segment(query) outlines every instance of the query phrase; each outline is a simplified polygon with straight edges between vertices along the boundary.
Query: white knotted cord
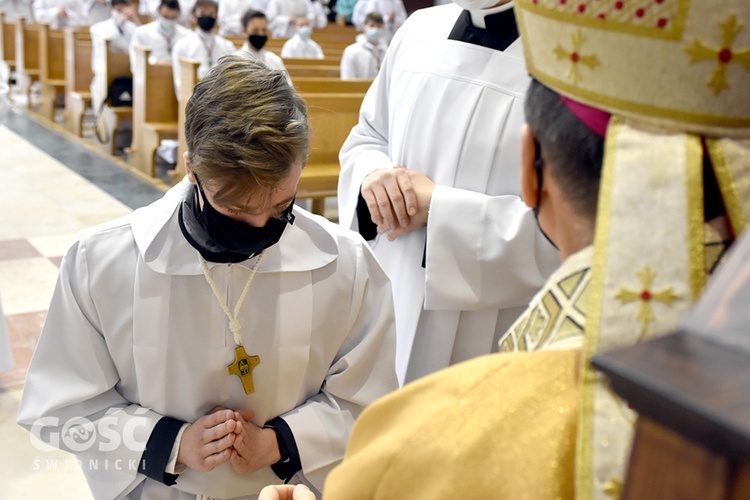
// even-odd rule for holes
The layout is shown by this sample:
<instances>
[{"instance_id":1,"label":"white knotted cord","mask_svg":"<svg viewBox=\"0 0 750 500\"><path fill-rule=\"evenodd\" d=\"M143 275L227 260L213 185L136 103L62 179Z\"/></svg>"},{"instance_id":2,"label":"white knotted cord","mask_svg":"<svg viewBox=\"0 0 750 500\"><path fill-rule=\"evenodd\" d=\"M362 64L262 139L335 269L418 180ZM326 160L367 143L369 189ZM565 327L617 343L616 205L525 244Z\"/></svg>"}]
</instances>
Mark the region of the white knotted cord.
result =
<instances>
[{"instance_id":1,"label":"white knotted cord","mask_svg":"<svg viewBox=\"0 0 750 500\"><path fill-rule=\"evenodd\" d=\"M265 252L265 250L259 254L259 255L253 267L250 271L250 275L240 296L235 306L233 315L229 309L227 304L228 300L224 300L224 298L219 291L204 258L199 253L199 258L204 275L220 305L229 320L229 326L234 338L237 347L242 346L242 340L240 333L242 326L241 322L239 318L239 313L249 291L251 284Z\"/></svg>"}]
</instances>

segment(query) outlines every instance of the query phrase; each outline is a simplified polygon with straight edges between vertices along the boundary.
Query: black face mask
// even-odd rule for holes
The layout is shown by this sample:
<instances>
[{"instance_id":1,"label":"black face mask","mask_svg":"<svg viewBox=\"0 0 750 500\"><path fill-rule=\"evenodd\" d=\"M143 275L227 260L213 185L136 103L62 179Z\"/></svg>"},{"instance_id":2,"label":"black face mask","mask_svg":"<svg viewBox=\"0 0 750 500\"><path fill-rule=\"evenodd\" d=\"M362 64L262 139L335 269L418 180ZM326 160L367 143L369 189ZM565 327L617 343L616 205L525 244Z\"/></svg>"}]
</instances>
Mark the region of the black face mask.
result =
<instances>
[{"instance_id":1,"label":"black face mask","mask_svg":"<svg viewBox=\"0 0 750 500\"><path fill-rule=\"evenodd\" d=\"M536 204L533 210L537 225L540 231L551 245L557 250L559 249L546 233L540 225L538 216L540 207L541 196L541 192L543 181L543 161L541 151L541 147L538 141L535 138L535 161L534 166L537 176L538 181L537 190L537 197Z\"/></svg>"},{"instance_id":2,"label":"black face mask","mask_svg":"<svg viewBox=\"0 0 750 500\"><path fill-rule=\"evenodd\" d=\"M278 217L271 218L264 227L255 227L219 213L208 201L199 184L195 189L189 190L180 208L179 217L180 228L188 241L205 259L213 262L230 263L241 262L276 244L281 237L287 225L294 222L293 208L294 202ZM203 210L199 212L197 196L199 192L203 199Z\"/></svg>"},{"instance_id":3,"label":"black face mask","mask_svg":"<svg viewBox=\"0 0 750 500\"><path fill-rule=\"evenodd\" d=\"M201 30L206 32L210 32L214 27L216 23L216 18L209 16L202 16L197 18L197 24Z\"/></svg>"},{"instance_id":4,"label":"black face mask","mask_svg":"<svg viewBox=\"0 0 750 500\"><path fill-rule=\"evenodd\" d=\"M259 51L263 48L269 38L265 35L249 35L248 40L249 44Z\"/></svg>"}]
</instances>

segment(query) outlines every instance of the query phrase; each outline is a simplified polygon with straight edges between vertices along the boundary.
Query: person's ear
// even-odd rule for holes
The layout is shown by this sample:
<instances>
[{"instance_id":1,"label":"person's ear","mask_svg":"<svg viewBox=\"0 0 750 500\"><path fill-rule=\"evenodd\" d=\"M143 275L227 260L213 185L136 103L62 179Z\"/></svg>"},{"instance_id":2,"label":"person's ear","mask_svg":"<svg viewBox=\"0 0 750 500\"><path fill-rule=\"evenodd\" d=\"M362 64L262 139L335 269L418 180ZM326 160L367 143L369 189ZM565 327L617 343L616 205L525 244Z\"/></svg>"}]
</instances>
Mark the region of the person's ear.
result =
<instances>
[{"instance_id":1,"label":"person's ear","mask_svg":"<svg viewBox=\"0 0 750 500\"><path fill-rule=\"evenodd\" d=\"M190 166L189 155L187 151L183 153L183 158L185 163L185 167L188 178L191 183L197 185L197 181L194 173Z\"/></svg>"},{"instance_id":2,"label":"person's ear","mask_svg":"<svg viewBox=\"0 0 750 500\"><path fill-rule=\"evenodd\" d=\"M524 124L521 129L520 137L521 143L521 196L526 205L532 208L536 207L539 195L538 190L538 175L535 168L536 154L536 142L532 130L528 124Z\"/></svg>"}]
</instances>

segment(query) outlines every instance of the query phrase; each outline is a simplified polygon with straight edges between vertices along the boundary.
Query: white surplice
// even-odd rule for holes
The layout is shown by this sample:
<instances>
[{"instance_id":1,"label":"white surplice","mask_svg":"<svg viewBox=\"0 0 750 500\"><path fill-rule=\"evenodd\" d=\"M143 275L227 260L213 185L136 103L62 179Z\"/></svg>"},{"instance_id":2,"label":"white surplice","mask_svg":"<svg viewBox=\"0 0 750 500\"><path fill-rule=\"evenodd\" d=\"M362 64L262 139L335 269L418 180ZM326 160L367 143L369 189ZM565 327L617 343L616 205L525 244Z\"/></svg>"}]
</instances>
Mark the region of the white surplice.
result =
<instances>
[{"instance_id":1,"label":"white surplice","mask_svg":"<svg viewBox=\"0 0 750 500\"><path fill-rule=\"evenodd\" d=\"M281 55L282 58L295 58L318 59L324 59L324 54L320 45L311 39L304 39L296 32L290 39L285 42L282 48Z\"/></svg>"},{"instance_id":2,"label":"white surplice","mask_svg":"<svg viewBox=\"0 0 750 500\"><path fill-rule=\"evenodd\" d=\"M180 95L181 72L179 59L182 57L196 60L200 62L197 72L198 79L202 79L206 75L211 67L224 55L236 49L232 42L218 35L212 34L207 34L198 28L175 43L172 53L173 77L176 96Z\"/></svg>"},{"instance_id":3,"label":"white surplice","mask_svg":"<svg viewBox=\"0 0 750 500\"><path fill-rule=\"evenodd\" d=\"M309 0L269 0L266 12L269 28L274 38L289 38L296 33L297 28L295 24L290 21L294 18L304 17L311 18L312 9Z\"/></svg>"},{"instance_id":4,"label":"white surplice","mask_svg":"<svg viewBox=\"0 0 750 500\"><path fill-rule=\"evenodd\" d=\"M382 15L384 22L384 32L386 45L391 41L395 33L405 21L407 17L407 13L402 0L359 0L352 15L352 21L357 29L363 30L366 16L372 12L377 12Z\"/></svg>"},{"instance_id":5,"label":"white surplice","mask_svg":"<svg viewBox=\"0 0 750 500\"><path fill-rule=\"evenodd\" d=\"M166 33L160 28L158 20L152 22L138 27L135 31L131 39L131 43L129 49L131 72L134 72L136 57L135 46L145 47L151 50L149 57L149 64L162 63L172 64L172 51L177 42L192 32L178 23L172 33Z\"/></svg>"},{"instance_id":6,"label":"white surplice","mask_svg":"<svg viewBox=\"0 0 750 500\"><path fill-rule=\"evenodd\" d=\"M295 206L295 223L286 228L279 243L266 250L240 314L243 342L248 354L261 357L253 373L255 393L246 395L238 378L226 372L235 355L235 343L226 317L202 272L197 251L185 240L178 225L178 206L188 185L185 180L154 204L135 211L132 215L83 232L65 256L47 319L28 373L18 417L19 423L29 429L36 423L43 438L50 442L73 417L85 417L96 425L86 447L76 453L95 499L119 498L133 490L128 498L184 499L202 495L223 499L255 497L263 486L280 481L269 467L247 475L238 475L228 462L209 472L185 471L171 488L135 472L149 434L162 415L192 423L218 405L239 411L252 410L256 426L280 415L292 430L301 459L302 473L294 477L320 490L328 471L341 460L354 419L367 404L397 387L394 365L395 336L390 285L366 243L358 236ZM238 264L208 264L217 286L232 310L246 283L255 258ZM58 444L69 450L67 435Z\"/></svg>"},{"instance_id":7,"label":"white surplice","mask_svg":"<svg viewBox=\"0 0 750 500\"><path fill-rule=\"evenodd\" d=\"M246 52L255 58L263 62L271 69L285 71L287 71L285 66L281 57L272 52L265 49L258 51L247 42L245 42L241 48L241 50ZM286 78L289 80L288 73Z\"/></svg>"},{"instance_id":8,"label":"white surplice","mask_svg":"<svg viewBox=\"0 0 750 500\"><path fill-rule=\"evenodd\" d=\"M385 43L374 44L368 41L364 34L358 34L356 37L356 42L346 47L342 55L340 66L340 77L345 80L352 79L374 79L377 75L384 58L387 47Z\"/></svg>"},{"instance_id":9,"label":"white surplice","mask_svg":"<svg viewBox=\"0 0 750 500\"><path fill-rule=\"evenodd\" d=\"M223 36L238 36L243 34L242 17L246 11L251 10L249 9L265 12L266 0L220 0L218 14L219 34Z\"/></svg>"},{"instance_id":10,"label":"white surplice","mask_svg":"<svg viewBox=\"0 0 750 500\"><path fill-rule=\"evenodd\" d=\"M437 184L431 203L427 228L411 232L390 243L382 234L371 245L394 285L398 337L397 366L400 382L409 381L465 359L497 350L497 342L559 262L559 257L538 229L532 212L520 199L520 149L519 130L524 122L523 99L529 82L519 39L504 51L447 39L462 9L453 4L416 11L395 35L378 76L363 100L359 121L342 148L340 158L342 166L338 192L340 224L357 229L355 210L363 178L377 169L389 169L396 165L422 172ZM421 266L426 247L426 268Z\"/></svg>"},{"instance_id":11,"label":"white surplice","mask_svg":"<svg viewBox=\"0 0 750 500\"><path fill-rule=\"evenodd\" d=\"M28 23L33 22L34 18L32 8L32 0L0 0L0 10L4 13L6 22L14 22L17 17L20 16L25 18Z\"/></svg>"}]
</instances>

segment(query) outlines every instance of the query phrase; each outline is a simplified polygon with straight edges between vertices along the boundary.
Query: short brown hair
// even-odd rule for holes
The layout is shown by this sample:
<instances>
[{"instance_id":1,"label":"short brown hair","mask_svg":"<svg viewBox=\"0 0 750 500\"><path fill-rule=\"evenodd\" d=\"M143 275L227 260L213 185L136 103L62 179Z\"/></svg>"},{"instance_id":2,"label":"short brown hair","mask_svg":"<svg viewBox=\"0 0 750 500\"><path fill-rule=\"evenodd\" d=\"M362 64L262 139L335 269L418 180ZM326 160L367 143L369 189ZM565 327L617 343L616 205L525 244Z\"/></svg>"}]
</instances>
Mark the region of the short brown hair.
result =
<instances>
[{"instance_id":1,"label":"short brown hair","mask_svg":"<svg viewBox=\"0 0 750 500\"><path fill-rule=\"evenodd\" d=\"M263 207L272 191L288 176L294 164L306 161L309 145L310 132L305 104L287 80L285 72L270 69L247 54L238 51L223 56L196 87L186 107L185 136L191 168L199 178L202 186L211 185L215 202L222 206L244 206L248 199L253 199L252 206Z\"/></svg>"},{"instance_id":2,"label":"short brown hair","mask_svg":"<svg viewBox=\"0 0 750 500\"><path fill-rule=\"evenodd\" d=\"M219 5L216 0L197 0L193 7L191 11L194 15L199 7L213 7L214 11L218 13Z\"/></svg>"}]
</instances>

